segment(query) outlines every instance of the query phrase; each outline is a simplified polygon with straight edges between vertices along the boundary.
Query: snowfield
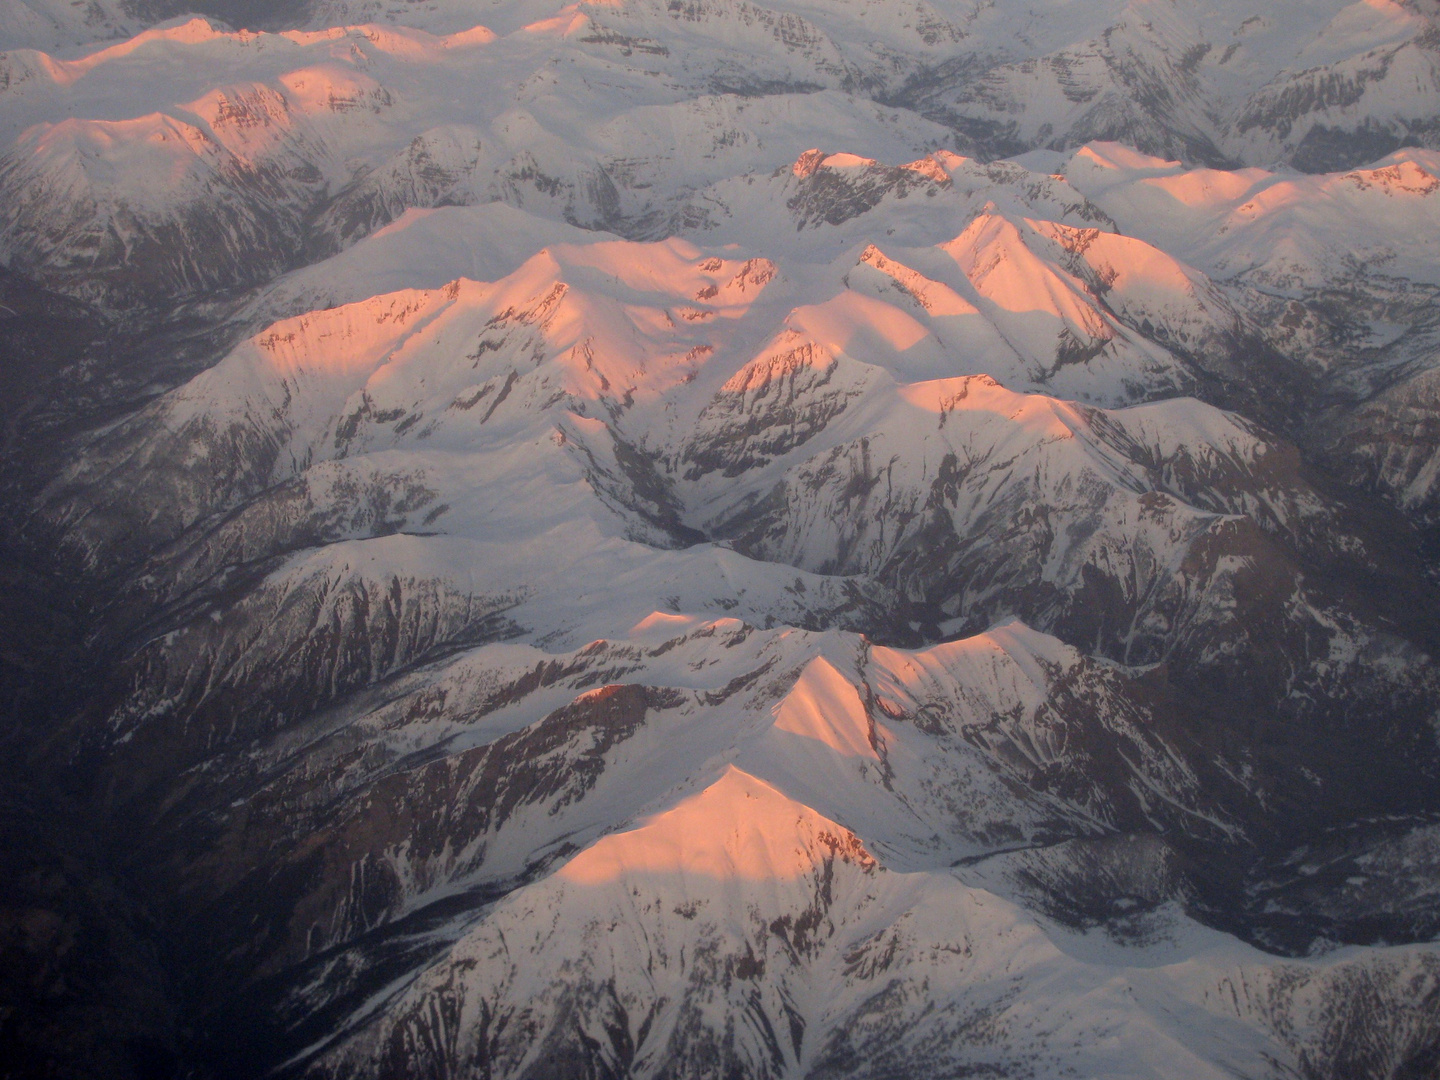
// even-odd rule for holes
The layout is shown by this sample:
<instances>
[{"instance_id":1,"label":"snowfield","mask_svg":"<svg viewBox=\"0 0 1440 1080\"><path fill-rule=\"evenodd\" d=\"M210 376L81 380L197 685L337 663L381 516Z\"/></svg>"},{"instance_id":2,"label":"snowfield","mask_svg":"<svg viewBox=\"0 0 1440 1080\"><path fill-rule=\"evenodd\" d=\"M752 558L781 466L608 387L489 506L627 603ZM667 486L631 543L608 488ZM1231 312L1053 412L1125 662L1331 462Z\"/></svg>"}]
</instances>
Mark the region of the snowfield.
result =
<instances>
[{"instance_id":1,"label":"snowfield","mask_svg":"<svg viewBox=\"0 0 1440 1080\"><path fill-rule=\"evenodd\" d=\"M1430 0L1114 2L329 0L222 21L156 5L19 0L0 11L0 297L33 366L6 383L14 546L64 595L88 673L50 719L32 759L67 782L156 928L183 999L167 1046L215 1076L562 1078L1014 1077L1410 1080L1440 1063L1440 685L1434 531L1440 512L1440 11Z\"/></svg>"}]
</instances>

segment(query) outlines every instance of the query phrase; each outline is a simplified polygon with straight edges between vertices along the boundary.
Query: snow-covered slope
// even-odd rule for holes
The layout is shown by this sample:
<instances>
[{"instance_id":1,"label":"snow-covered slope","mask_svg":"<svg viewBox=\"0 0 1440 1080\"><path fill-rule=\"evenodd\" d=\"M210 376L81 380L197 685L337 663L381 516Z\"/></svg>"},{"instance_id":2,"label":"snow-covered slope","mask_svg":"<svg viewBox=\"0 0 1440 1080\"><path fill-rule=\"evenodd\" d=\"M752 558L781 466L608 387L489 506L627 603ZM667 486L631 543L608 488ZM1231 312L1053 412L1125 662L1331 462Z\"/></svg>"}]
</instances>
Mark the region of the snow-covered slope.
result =
<instances>
[{"instance_id":1,"label":"snow-covered slope","mask_svg":"<svg viewBox=\"0 0 1440 1080\"><path fill-rule=\"evenodd\" d=\"M1433 513L1435 441L1414 411L1434 377L1436 270L1419 237L1432 235L1440 218L1440 163L1431 151L1401 150L1365 169L1306 178L1283 172L1193 170L1109 145L1083 148L1063 168L1068 181L1114 219L1121 230L1157 245L1207 273L1276 355L1269 375L1318 386L1330 406L1311 429L1293 429L1350 480L1385 492L1414 510ZM1285 402L1288 419L1266 417L1270 422L1291 423L1306 406L1293 400Z\"/></svg>"},{"instance_id":2,"label":"snow-covered slope","mask_svg":"<svg viewBox=\"0 0 1440 1080\"><path fill-rule=\"evenodd\" d=\"M1201 940L1180 910L1225 911L1261 940L1291 941L1325 911L1342 937L1356 914L1326 893L1281 918L1253 907L1234 875L1278 873L1245 849L1288 855L1320 821L1339 826L1365 812L1405 820L1426 804L1436 677L1397 610L1356 595L1346 581L1398 570L1385 529L1314 484L1291 446L1231 412L1180 394L1254 331L1233 290L1112 225L1059 181L944 156L900 169L811 154L763 185L800 238L778 262L739 246L612 240L497 206L413 212L325 264L284 277L252 302L247 317L334 304L271 322L198 377L95 437L40 500L46 520L90 573L121 582L117 609L137 614L89 745L104 752L112 797L141 815L177 767L224 778L154 817L157 879L189 896L197 936L220 934L263 896L281 921L264 939L236 938L222 981L252 968L288 970L279 1044L339 1072L420 1039L448 1062L522 999L568 1014L590 979L625 984L631 969L560 978L595 949L582 934L539 945L523 966L550 989L458 979L436 948L467 972L495 925L571 904L568 880L594 861L645 878L600 838L652 812L681 821L750 782L853 834L865 874L928 876L905 903L864 899L834 916L840 957L857 948L838 927L910 920L910 904L977 904L949 869L1045 920L1111 926L1130 909L1170 912L1138 936ZM778 1075L834 1054L854 1025L820 950L783 976L762 939L689 937L708 888L686 873L679 891L614 921L676 949L748 956L770 1005L737 1005L702 972L617 993L626 1016L691 1015L614 1038L638 1076L676 1055L713 1055ZM529 882L500 909L445 922L403 951L417 986L373 1014L354 996L389 970L359 939ZM929 245L851 240L873 220L903 222L914 194L898 171L918 176L929 221L972 207L956 238ZM796 1006L792 977L808 985L810 1043L751 1043L728 1028L733 1009L757 1007L772 1028ZM432 986L481 996L489 1020L419 1034ZM897 1004L882 1007L914 1069L952 1029ZM569 1020L488 1054L520 1075L537 1053L576 1054ZM790 205L797 180L828 173L833 223ZM809 909L769 887L741 905L770 927ZM1058 1033L997 1043L1002 1060L1043 1062ZM225 860L194 867L165 851L196 829ZM951 1016L982 1007L963 970L946 975ZM354 968L341 985L302 989L334 949ZM1255 1054L1306 1054L1272 1015ZM795 846L747 833L716 866ZM959 637L919 654L876 648L856 631L900 643ZM1074 969L1076 988L1117 978L1103 967ZM1388 872L1398 896L1424 892L1400 867ZM1382 790L1356 788L1356 771L1396 778ZM724 761L720 789L684 801ZM272 844L299 828L312 838L296 852ZM1417 900L1397 924L1431 926ZM1213 985L1181 982L1201 1009ZM501 275L486 283L448 274L481 268ZM527 259L523 235L551 241ZM868 1043L855 1060L890 1060ZM1080 209L1103 226L1066 224Z\"/></svg>"},{"instance_id":3,"label":"snow-covered slope","mask_svg":"<svg viewBox=\"0 0 1440 1080\"><path fill-rule=\"evenodd\" d=\"M732 765L707 787L633 829L604 838L545 881L510 893L423 974L386 1015L325 1053L311 1075L345 1075L374 1068L426 1072L473 1061L466 1074L704 1075L725 1070L744 1076L857 1075L913 1075L934 1069L996 1071L1065 1070L1079 1076L1141 1077L1267 1075L1317 1062L1347 1068L1330 1050L1340 1029L1359 1018L1353 998L1335 1015L1310 1004L1357 980L1385 1007L1406 1010L1435 983L1437 958L1433 952L1271 967L1265 959L1163 915L1153 930L1172 954L1153 966L1127 967L1124 951L1046 932L1021 909L942 873L902 874L882 868L854 834Z\"/></svg>"},{"instance_id":4,"label":"snow-covered slope","mask_svg":"<svg viewBox=\"0 0 1440 1080\"><path fill-rule=\"evenodd\" d=\"M306 29L257 34L203 19L177 19L122 42L63 59L25 47L0 53L0 191L10 212L0 224L0 250L8 263L55 286L124 307L258 282L309 253L329 253L415 207L502 200L533 212L636 236L658 237L703 226L737 208L724 196L692 197L710 184L786 166L812 145L857 149L893 162L944 146L983 157L1115 138L1160 155L1264 165L1291 159L1312 170L1365 163L1404 143L1428 143L1436 101L1432 14L1397 4L1312 5L1269 15L1232 3L1204 19L1167 0L1145 5L1065 5L1018 20L1004 6L831 4L794 9L700 3L668 6L635 1L551 10L543 5L319 5ZM51 18L22 3L15 18Z\"/></svg>"},{"instance_id":5,"label":"snow-covered slope","mask_svg":"<svg viewBox=\"0 0 1440 1080\"><path fill-rule=\"evenodd\" d=\"M100 2L74 4L61 0L16 0L0 11L0 44L6 49L20 47L56 50L69 46L86 45L111 38L129 37L146 28L144 19L125 10L125 4Z\"/></svg>"},{"instance_id":6,"label":"snow-covered slope","mask_svg":"<svg viewBox=\"0 0 1440 1080\"><path fill-rule=\"evenodd\" d=\"M24 0L0 20L0 341L24 361L6 372L0 625L49 613L43 634L0 629L0 688L17 703L15 791L44 791L142 910L175 993L174 1022L153 1041L193 1075L543 1078L1028 1076L1413 1080L1439 1061L1439 601L1431 530L1439 519L1440 166L1431 0L1053 2L352 0L206 6L206 14Z\"/></svg>"}]
</instances>

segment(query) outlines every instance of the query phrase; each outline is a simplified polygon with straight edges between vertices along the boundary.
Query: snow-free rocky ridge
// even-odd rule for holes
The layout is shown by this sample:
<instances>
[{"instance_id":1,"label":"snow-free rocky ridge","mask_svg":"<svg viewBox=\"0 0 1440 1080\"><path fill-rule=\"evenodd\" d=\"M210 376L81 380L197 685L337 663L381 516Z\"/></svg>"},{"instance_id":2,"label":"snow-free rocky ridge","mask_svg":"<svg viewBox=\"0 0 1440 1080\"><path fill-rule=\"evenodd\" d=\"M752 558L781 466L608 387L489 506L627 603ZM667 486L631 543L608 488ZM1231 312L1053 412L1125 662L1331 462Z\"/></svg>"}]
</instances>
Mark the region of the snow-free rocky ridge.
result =
<instances>
[{"instance_id":1,"label":"snow-free rocky ridge","mask_svg":"<svg viewBox=\"0 0 1440 1080\"><path fill-rule=\"evenodd\" d=\"M323 0L297 6L21 0L0 14L0 388L5 404L0 646L7 765L0 777L0 1050L22 1075L148 1077L1054 1077L1420 1079L1440 1069L1440 592L1440 307L1440 10L1428 0L1077 3Z\"/></svg>"}]
</instances>

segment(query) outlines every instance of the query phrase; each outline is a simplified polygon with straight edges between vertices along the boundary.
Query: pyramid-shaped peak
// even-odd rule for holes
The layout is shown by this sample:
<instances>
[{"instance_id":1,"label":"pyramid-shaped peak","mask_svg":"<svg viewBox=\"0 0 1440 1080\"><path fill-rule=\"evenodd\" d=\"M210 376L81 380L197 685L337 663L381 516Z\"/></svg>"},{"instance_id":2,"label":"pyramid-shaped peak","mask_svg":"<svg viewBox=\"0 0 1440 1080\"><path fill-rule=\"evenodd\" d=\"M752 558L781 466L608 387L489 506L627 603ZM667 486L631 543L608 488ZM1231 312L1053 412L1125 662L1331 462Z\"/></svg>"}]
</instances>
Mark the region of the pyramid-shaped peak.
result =
<instances>
[{"instance_id":1,"label":"pyramid-shaped peak","mask_svg":"<svg viewBox=\"0 0 1440 1080\"><path fill-rule=\"evenodd\" d=\"M622 879L633 880L637 875L751 881L782 881L808 877L826 858L837 858L871 872L877 864L854 834L763 781L731 764L712 784L631 830L606 836L570 861L560 873L564 879L578 884L597 885Z\"/></svg>"}]
</instances>

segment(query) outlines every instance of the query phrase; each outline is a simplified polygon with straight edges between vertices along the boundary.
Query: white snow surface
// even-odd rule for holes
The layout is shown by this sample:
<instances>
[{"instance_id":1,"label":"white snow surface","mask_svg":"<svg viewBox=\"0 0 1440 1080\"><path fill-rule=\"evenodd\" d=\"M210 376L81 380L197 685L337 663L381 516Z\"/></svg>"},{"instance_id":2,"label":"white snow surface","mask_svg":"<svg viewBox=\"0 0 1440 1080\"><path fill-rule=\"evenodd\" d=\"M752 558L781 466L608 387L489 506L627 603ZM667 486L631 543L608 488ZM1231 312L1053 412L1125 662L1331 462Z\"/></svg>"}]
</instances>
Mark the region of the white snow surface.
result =
<instances>
[{"instance_id":1,"label":"white snow surface","mask_svg":"<svg viewBox=\"0 0 1440 1080\"><path fill-rule=\"evenodd\" d=\"M235 553L280 551L245 602L274 616L252 640L209 611L154 648L206 659L116 712L115 738L129 738L183 693L206 693L295 650L285 604L317 594L327 618L352 594L430 597L437 625L488 610L513 622L512 640L460 647L324 721L385 762L487 748L600 691L562 681L473 718L464 704L544 663L594 663L606 682L673 689L575 804L537 805L425 867L397 846L407 911L475 885L532 877L456 929L423 969L314 1048L318 1072L364 1074L393 1046L413 1046L422 1070L488 1053L495 1076L535 1075L580 995L611 994L635 1049L630 1076L658 1076L704 1033L728 1031L744 1076L837 1075L851 1043L981 1074L1174 1079L1299 1075L1325 1031L1324 988L1367 966L1420 988L1440 951L1429 944L1280 961L1164 907L1128 939L1068 929L1036 909L985 856L1115 827L1104 800L1020 798L1009 769L1064 767L1069 747L1041 718L1052 684L1083 665L1135 674L1170 627L1146 604L1182 579L1218 531L1248 519L1273 535L1348 538L1327 499L1283 468L1277 439L1196 397L1198 360L1266 330L1253 296L1284 300L1366 276L1405 289L1440 285L1440 156L1403 148L1361 168L1311 175L1277 164L1314 124L1440 112L1427 8L1381 0L1043 3L843 0L786 3L320 0L301 29L256 34L196 16L144 30L115 6L19 0L0 12L0 181L26 196L0 211L0 260L54 274L186 225L195 209L222 203L259 235L275 207L320 215L331 254L245 289L230 315L247 332L217 364L113 428L56 486L69 492L103 477L110 499L151 499L172 547L137 587L172 601ZM1097 566L1118 567L1136 604L1134 669L1104 664L1014 620L922 650L885 649L833 624L857 604L898 613L902 597L866 584L876 568L925 549L942 487L947 528L1066 596ZM1205 169L1100 140L987 163L958 153L952 129L866 90L966 56L994 61L985 96L949 103L962 116L1014 99L1017 130L1085 129L1103 45L1187 72L1175 115L1249 168ZM1226 836L1240 829L1119 709L1106 720L1139 748L1123 781L1145 815L1180 814ZM1381 70L1356 101L1295 122L1290 134L1230 122L1319 68L1337 77ZM1060 525L1042 546L987 532L995 506L1052 508ZM1239 559L1186 599L1188 616L1233 607L1246 567ZM108 558L104 510L64 508L95 562ZM323 542L278 542L295 520L326 515ZM988 753L955 732L1004 722L1006 746ZM1336 630L1330 660L1343 667L1369 643ZM955 620L988 600L984 582L940 613ZM422 1045L442 1001L449 1050ZM739 533L762 521L746 550L696 537ZM949 734L911 721L943 702ZM436 693L448 704L431 716L409 706Z\"/></svg>"}]
</instances>

